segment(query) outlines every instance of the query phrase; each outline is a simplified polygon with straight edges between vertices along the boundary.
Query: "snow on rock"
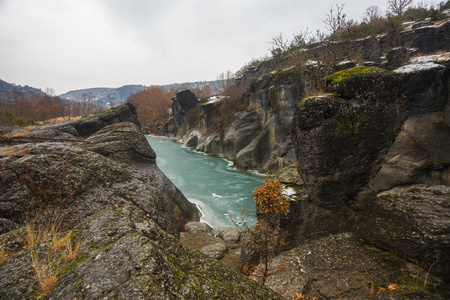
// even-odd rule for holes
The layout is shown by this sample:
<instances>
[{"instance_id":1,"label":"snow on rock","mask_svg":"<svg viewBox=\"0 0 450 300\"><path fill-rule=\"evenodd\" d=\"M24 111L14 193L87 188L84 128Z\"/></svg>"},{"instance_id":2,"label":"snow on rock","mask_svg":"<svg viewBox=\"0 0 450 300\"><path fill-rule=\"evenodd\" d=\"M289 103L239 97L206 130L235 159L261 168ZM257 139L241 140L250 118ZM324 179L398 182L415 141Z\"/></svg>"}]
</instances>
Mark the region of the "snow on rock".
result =
<instances>
[{"instance_id":1,"label":"snow on rock","mask_svg":"<svg viewBox=\"0 0 450 300\"><path fill-rule=\"evenodd\" d=\"M285 187L283 190L282 194L287 197L291 196L296 194L296 192L293 188L289 187Z\"/></svg>"},{"instance_id":2,"label":"snow on rock","mask_svg":"<svg viewBox=\"0 0 450 300\"><path fill-rule=\"evenodd\" d=\"M393 71L399 73L412 73L414 72L428 70L436 68L441 68L445 67L437 62L442 61L450 59L450 52L443 54L433 55L414 57L410 59L409 64L403 66Z\"/></svg>"},{"instance_id":3,"label":"snow on rock","mask_svg":"<svg viewBox=\"0 0 450 300\"><path fill-rule=\"evenodd\" d=\"M224 98L228 98L225 96L210 96L212 97L208 98L208 102L206 103L215 103L220 101L224 99Z\"/></svg>"}]
</instances>

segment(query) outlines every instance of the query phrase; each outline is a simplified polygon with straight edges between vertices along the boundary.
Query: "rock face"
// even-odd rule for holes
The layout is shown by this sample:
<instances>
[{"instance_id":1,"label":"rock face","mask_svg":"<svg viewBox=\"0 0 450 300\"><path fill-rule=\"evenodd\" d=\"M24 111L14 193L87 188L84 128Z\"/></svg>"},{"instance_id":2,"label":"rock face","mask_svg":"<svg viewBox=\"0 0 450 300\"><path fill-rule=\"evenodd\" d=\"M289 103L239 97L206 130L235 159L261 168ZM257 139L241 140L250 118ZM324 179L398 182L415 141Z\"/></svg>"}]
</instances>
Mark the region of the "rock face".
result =
<instances>
[{"instance_id":1,"label":"rock face","mask_svg":"<svg viewBox=\"0 0 450 300\"><path fill-rule=\"evenodd\" d=\"M171 126L169 123L170 130L168 131L175 135L179 136L190 130L191 126L189 118L189 114L194 112L193 111L199 106L199 102L195 95L189 90L183 90L185 91L178 92L172 100L172 105L171 107L173 115L173 122L175 126Z\"/></svg>"},{"instance_id":2,"label":"rock face","mask_svg":"<svg viewBox=\"0 0 450 300\"><path fill-rule=\"evenodd\" d=\"M56 275L57 283L46 298L53 299L184 299L212 298L235 299L282 299L279 295L227 269L213 259L185 248L179 242L181 224L199 219L199 212L164 175L156 165L154 153L136 123L136 116L131 105L128 104L88 121L78 121L48 128L41 128L34 136L44 137L46 132L52 137L78 137L65 142L27 143L0 148L0 215L1 221L0 250L7 255L7 260L0 265L0 299L38 298L42 295L36 273L43 268ZM21 226L30 219L41 224L57 224L63 231L59 236L46 238L35 244L26 241L26 230ZM68 252L54 243L64 238L70 238L70 250L79 247L74 258L67 260ZM130 121L118 123L113 120ZM87 137L81 142L80 137Z\"/></svg>"},{"instance_id":3,"label":"rock face","mask_svg":"<svg viewBox=\"0 0 450 300\"><path fill-rule=\"evenodd\" d=\"M186 131L186 126L177 132L176 136L182 139L186 146L192 147L205 153L223 155L234 161L236 167L242 169L252 169L266 172L270 170L275 171L284 166L295 162L295 158L292 141L290 137L290 129L295 109L296 99L305 94L304 81L292 72L288 71L276 75L270 74L254 86L252 90L247 92L236 106L246 109L230 108L225 106L220 102L201 104L202 116L198 124ZM227 125L223 127L217 124L224 121Z\"/></svg>"},{"instance_id":4,"label":"rock face","mask_svg":"<svg viewBox=\"0 0 450 300\"><path fill-rule=\"evenodd\" d=\"M448 86L450 79L446 62L425 67L418 65L406 72L404 66L394 73L374 68L355 68L336 73L328 78L330 82L329 89L334 94L305 98L298 103L292 132L298 160L298 172L302 177L307 201L299 201L292 204L292 216L286 220L285 227L290 230L294 240L300 243L301 239L349 230L376 246L394 251L413 262L417 260L420 265L449 282L450 268L447 255L438 253L450 253L450 226L448 204L449 195L447 189L434 187L404 191L417 186L450 185L448 178L450 163L449 154L450 144Z\"/></svg>"}]
</instances>

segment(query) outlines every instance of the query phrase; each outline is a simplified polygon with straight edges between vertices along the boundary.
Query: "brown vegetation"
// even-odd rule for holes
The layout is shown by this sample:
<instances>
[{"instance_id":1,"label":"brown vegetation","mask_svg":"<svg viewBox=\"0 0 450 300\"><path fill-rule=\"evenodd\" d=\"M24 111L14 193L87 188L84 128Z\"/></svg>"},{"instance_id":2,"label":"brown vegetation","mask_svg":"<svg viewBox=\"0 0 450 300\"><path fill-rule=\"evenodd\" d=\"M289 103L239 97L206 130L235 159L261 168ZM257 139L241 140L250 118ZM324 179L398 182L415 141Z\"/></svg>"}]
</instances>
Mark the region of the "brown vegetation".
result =
<instances>
[{"instance_id":1,"label":"brown vegetation","mask_svg":"<svg viewBox=\"0 0 450 300\"><path fill-rule=\"evenodd\" d=\"M6 260L7 260L8 256L7 252L5 250L1 249L0 250L0 266L3 265Z\"/></svg>"},{"instance_id":2,"label":"brown vegetation","mask_svg":"<svg viewBox=\"0 0 450 300\"><path fill-rule=\"evenodd\" d=\"M163 125L169 117L170 113L169 111L172 103L171 99L173 94L170 92L164 92L160 87L151 87L151 88L132 94L127 100L128 102L133 103L136 107L138 117L143 127L151 133L159 134L163 133Z\"/></svg>"},{"instance_id":3,"label":"brown vegetation","mask_svg":"<svg viewBox=\"0 0 450 300\"><path fill-rule=\"evenodd\" d=\"M48 175L40 174L36 171L26 171L24 176L20 178L21 182L27 186L28 192L27 200L23 204L23 211L25 220L24 247L30 247L50 238L51 241L47 251L40 251L38 252L33 249L30 253L35 274L38 283L40 298L46 297L51 291L57 282L59 269L64 267L79 256L81 245L81 240L78 240L74 243L72 239L72 231L68 231L65 235L61 236L71 225L75 218L73 215L74 211L70 207L72 203L74 191L73 180L70 176L65 173L63 166L57 167L50 167Z\"/></svg>"},{"instance_id":4,"label":"brown vegetation","mask_svg":"<svg viewBox=\"0 0 450 300\"><path fill-rule=\"evenodd\" d=\"M38 283L40 294L39 299L44 298L49 294L57 282L57 277L58 269L54 270L50 261L40 261L37 255L31 254L32 262L35 273Z\"/></svg>"},{"instance_id":5,"label":"brown vegetation","mask_svg":"<svg viewBox=\"0 0 450 300\"><path fill-rule=\"evenodd\" d=\"M246 238L242 246L246 247L250 247L253 253L259 256L259 260L255 263L249 262L242 262L242 268L243 272L255 276L260 283L264 284L267 277L273 273L269 271L269 265L275 256L280 246L284 244L284 240L280 235L279 216L286 215L289 211L289 199L283 196L283 185L277 180L269 179L256 188L253 193L257 214L253 217L257 217L256 224L251 226L244 222L244 229ZM242 214L241 219L244 221L248 216L252 216L241 207ZM284 266L280 265L274 272L279 272L283 270ZM235 225L239 227L236 215L236 219L232 220Z\"/></svg>"},{"instance_id":6,"label":"brown vegetation","mask_svg":"<svg viewBox=\"0 0 450 300\"><path fill-rule=\"evenodd\" d=\"M48 123L52 123L57 119L65 121L82 115L101 111L101 107L93 103L93 97L85 97L72 101L61 99L60 97L43 94L24 95L20 93L8 94L6 100L4 94L0 100L0 125L27 126L40 122L44 124Z\"/></svg>"}]
</instances>

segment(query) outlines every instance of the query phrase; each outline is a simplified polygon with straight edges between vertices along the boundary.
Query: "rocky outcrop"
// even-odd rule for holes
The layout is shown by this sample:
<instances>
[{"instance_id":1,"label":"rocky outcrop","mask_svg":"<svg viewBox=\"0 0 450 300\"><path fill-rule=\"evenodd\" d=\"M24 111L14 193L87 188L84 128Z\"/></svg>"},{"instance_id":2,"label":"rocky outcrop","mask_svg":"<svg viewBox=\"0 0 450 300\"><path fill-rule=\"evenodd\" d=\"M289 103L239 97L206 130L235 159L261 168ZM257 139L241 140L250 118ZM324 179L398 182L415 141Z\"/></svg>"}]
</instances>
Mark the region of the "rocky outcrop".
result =
<instances>
[{"instance_id":1,"label":"rocky outcrop","mask_svg":"<svg viewBox=\"0 0 450 300\"><path fill-rule=\"evenodd\" d=\"M384 249L395 251L400 255L439 276L447 283L450 279L445 273L449 273L448 256L440 254L439 260L436 253L450 253L450 243L448 201L448 191L444 188L433 187L414 190L407 189L418 186L450 185L448 179L450 139L448 90L449 72L445 59L439 64L436 59L434 63L409 65L392 72L374 68L355 68L339 72L329 77L331 94L305 98L298 103L292 132L298 160L298 170L303 180L306 201L298 201L292 204L292 216L286 220L285 228L289 228L294 240L301 244L301 239L350 230L366 241Z\"/></svg>"},{"instance_id":2,"label":"rocky outcrop","mask_svg":"<svg viewBox=\"0 0 450 300\"><path fill-rule=\"evenodd\" d=\"M403 192L380 195L364 202L362 211L356 215L356 226L355 231L366 240L379 248L388 250L395 249L397 254L413 261L417 259L424 268L430 268L431 272L450 283L450 225L448 219L450 215L450 188L443 186L433 186L421 188L413 188Z\"/></svg>"},{"instance_id":3,"label":"rocky outcrop","mask_svg":"<svg viewBox=\"0 0 450 300\"><path fill-rule=\"evenodd\" d=\"M27 136L32 137L47 137L70 138L83 138L91 135L107 125L123 122L132 122L141 129L141 125L137 117L136 109L132 103L126 103L125 104L103 112L88 118L63 122L52 125L38 127Z\"/></svg>"},{"instance_id":4,"label":"rocky outcrop","mask_svg":"<svg viewBox=\"0 0 450 300\"><path fill-rule=\"evenodd\" d=\"M199 219L199 212L166 177L155 164L156 156L135 122L135 113L129 119L120 114L110 118L104 116L120 111L132 111L133 106L128 104L80 126L85 121L77 121L39 130L39 137L45 137L45 131L52 136L76 137L63 142L24 143L0 148L0 217L1 222L0 249L3 257L7 258L0 266L0 299L40 298L43 293L40 288L42 278L38 279L38 270L56 275L57 282L46 298L53 299L185 299L213 298L226 299L282 299L276 293L226 268L211 258L183 247L179 241L181 224ZM36 224L57 225L62 231L59 235L42 239L34 245L25 239L28 231L22 225L30 220ZM68 260L66 248L77 254ZM62 246L56 246L59 240L70 239ZM87 137L87 132L93 131L98 126L103 127ZM36 231L30 231L37 234L44 227L35 227ZM106 118L112 124L103 126ZM112 120L120 120L128 122L117 123Z\"/></svg>"},{"instance_id":5,"label":"rocky outcrop","mask_svg":"<svg viewBox=\"0 0 450 300\"><path fill-rule=\"evenodd\" d=\"M188 146L209 154L223 155L232 160L237 168L258 170L262 172L275 171L285 166L295 162L295 158L292 141L290 137L290 130L297 100L305 94L305 82L294 72L290 70L276 74L269 74L259 81L233 106L225 105L220 101L201 105L202 115L200 121L189 131L176 135Z\"/></svg>"},{"instance_id":6,"label":"rocky outcrop","mask_svg":"<svg viewBox=\"0 0 450 300\"><path fill-rule=\"evenodd\" d=\"M350 233L341 233L305 242L301 245L283 253L272 261L269 268L270 274L266 281L267 286L283 295L287 299L291 299L301 294L306 298L321 299L447 299L445 294L430 295L418 289L414 290L413 285L422 286L426 280L427 285L442 285L441 281L416 264L400 258L391 252L383 251L361 241ZM408 291L407 284L412 284Z\"/></svg>"},{"instance_id":7,"label":"rocky outcrop","mask_svg":"<svg viewBox=\"0 0 450 300\"><path fill-rule=\"evenodd\" d=\"M0 208L0 216L21 224L29 207L36 207L36 196L43 201L48 201L45 194L63 190L61 198L69 203L66 208L70 217L68 222L76 222L107 206L134 204L148 214L155 222L163 227L168 232L178 236L178 222L172 218L174 210L177 206L183 218L188 220L199 217L194 205L188 202L178 189L176 189L157 167L155 163L155 155L138 128L133 123L122 123L115 125L111 125L88 138L86 142L73 145L66 143L50 143L24 144L8 147L10 155L2 157L1 181L2 196ZM130 168L128 164L139 164L140 168ZM133 140L133 136L143 138ZM109 148L106 144L109 139Z\"/></svg>"},{"instance_id":8,"label":"rocky outcrop","mask_svg":"<svg viewBox=\"0 0 450 300\"><path fill-rule=\"evenodd\" d=\"M191 126L194 124L190 124L193 117L189 117L189 114L193 114L195 110L199 105L199 101L195 95L189 90L184 90L177 93L175 97L172 100L172 106L171 106L173 117L169 123L168 128L168 132L173 135L177 137L181 137L191 130Z\"/></svg>"},{"instance_id":9,"label":"rocky outcrop","mask_svg":"<svg viewBox=\"0 0 450 300\"><path fill-rule=\"evenodd\" d=\"M259 285L255 282L223 267L220 263L202 254L187 249L180 244L178 240L150 220L144 212L134 205L114 207L100 211L73 229L72 233L75 239L83 241L79 257L58 273L58 282L47 298L52 299L187 299L283 299L273 291ZM29 247L10 258L0 267L0 296L6 299L21 299L35 296L36 281L33 275L31 256L33 252L38 254L43 261L47 260L46 253L50 252L49 246L50 240L35 246Z\"/></svg>"}]
</instances>

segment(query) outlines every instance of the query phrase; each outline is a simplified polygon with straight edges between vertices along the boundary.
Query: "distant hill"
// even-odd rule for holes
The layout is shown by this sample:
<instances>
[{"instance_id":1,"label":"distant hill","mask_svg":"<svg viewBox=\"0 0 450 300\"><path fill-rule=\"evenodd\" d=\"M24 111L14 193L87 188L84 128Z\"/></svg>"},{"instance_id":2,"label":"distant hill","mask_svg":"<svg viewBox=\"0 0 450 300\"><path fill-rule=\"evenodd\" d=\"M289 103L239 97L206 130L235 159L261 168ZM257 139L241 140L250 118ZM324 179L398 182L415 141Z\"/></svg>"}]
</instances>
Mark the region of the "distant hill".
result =
<instances>
[{"instance_id":1,"label":"distant hill","mask_svg":"<svg viewBox=\"0 0 450 300\"><path fill-rule=\"evenodd\" d=\"M18 85L9 83L4 81L0 79L0 104L14 100L16 94L28 95L33 94L43 94L43 92L39 89L28 86L27 85L23 86Z\"/></svg>"},{"instance_id":2,"label":"distant hill","mask_svg":"<svg viewBox=\"0 0 450 300\"><path fill-rule=\"evenodd\" d=\"M64 94L60 95L61 98L76 101L74 100L84 99L88 97L95 103L101 104L103 106L109 106L110 101L115 105L117 105L125 102L129 95L148 88L146 86L138 85L127 85L117 88L92 88L70 91Z\"/></svg>"},{"instance_id":3,"label":"distant hill","mask_svg":"<svg viewBox=\"0 0 450 300\"><path fill-rule=\"evenodd\" d=\"M216 80L212 81L205 81L195 82L181 83L177 83L166 85L159 86L162 88L167 91L173 88L177 90L186 89L192 89L190 90L197 89L201 89L204 87L209 85L211 87L212 91L213 94L217 94L220 90L220 87L224 84L221 84L219 80Z\"/></svg>"},{"instance_id":4,"label":"distant hill","mask_svg":"<svg viewBox=\"0 0 450 300\"><path fill-rule=\"evenodd\" d=\"M93 102L106 106L111 102L116 105L126 102L127 98L132 94L150 87L151 86L135 85L126 85L118 88L90 88L70 91L64 94L60 95L61 98L69 100L75 100L84 99L89 96ZM200 89L208 85L210 86L214 94L218 92L220 86L218 81L200 81L202 82L177 83L157 86L167 91L173 88L177 90L184 89Z\"/></svg>"}]
</instances>

